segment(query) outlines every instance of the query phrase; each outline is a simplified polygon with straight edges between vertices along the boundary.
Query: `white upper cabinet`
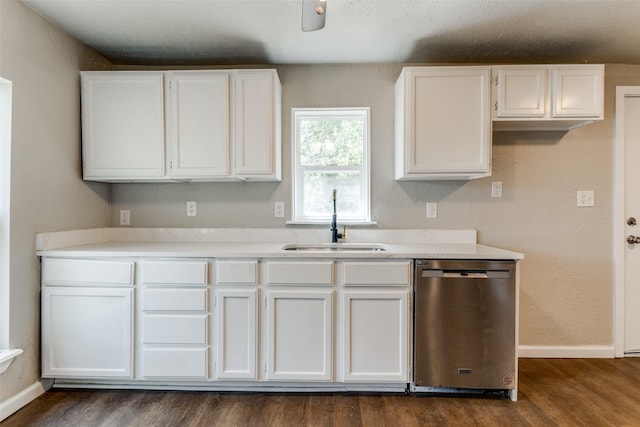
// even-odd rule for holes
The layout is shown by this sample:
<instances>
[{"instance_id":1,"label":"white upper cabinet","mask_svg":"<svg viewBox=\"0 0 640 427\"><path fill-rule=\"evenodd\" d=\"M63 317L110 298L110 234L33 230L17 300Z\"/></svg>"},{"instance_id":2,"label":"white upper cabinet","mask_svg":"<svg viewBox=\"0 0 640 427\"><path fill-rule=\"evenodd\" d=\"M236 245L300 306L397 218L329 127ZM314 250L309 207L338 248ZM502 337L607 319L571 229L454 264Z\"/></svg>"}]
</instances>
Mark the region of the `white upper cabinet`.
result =
<instances>
[{"instance_id":1,"label":"white upper cabinet","mask_svg":"<svg viewBox=\"0 0 640 427\"><path fill-rule=\"evenodd\" d=\"M158 181L187 180L209 181L224 180L281 180L281 87L276 71L271 69L261 70L214 70L139 72L82 72L84 179L100 181Z\"/></svg>"},{"instance_id":2,"label":"white upper cabinet","mask_svg":"<svg viewBox=\"0 0 640 427\"><path fill-rule=\"evenodd\" d=\"M225 71L185 72L177 71L170 73L169 127L170 131L170 164L169 175L173 177L203 177L228 176L230 172L230 153L231 139L230 112L231 74Z\"/></svg>"},{"instance_id":3,"label":"white upper cabinet","mask_svg":"<svg viewBox=\"0 0 640 427\"><path fill-rule=\"evenodd\" d=\"M493 71L494 89L493 93L494 101L493 126L495 130L566 130L604 118L604 96L604 65L515 65L495 67Z\"/></svg>"},{"instance_id":4,"label":"white upper cabinet","mask_svg":"<svg viewBox=\"0 0 640 427\"><path fill-rule=\"evenodd\" d=\"M544 117L546 113L547 89L547 69L543 66L534 66L530 67L515 67L499 68L494 71L494 79L496 82L496 88L494 102L495 117Z\"/></svg>"},{"instance_id":5,"label":"white upper cabinet","mask_svg":"<svg viewBox=\"0 0 640 427\"><path fill-rule=\"evenodd\" d=\"M256 180L281 180L281 175L281 124L281 86L275 70L237 70L235 76L235 176L242 178Z\"/></svg>"},{"instance_id":6,"label":"white upper cabinet","mask_svg":"<svg viewBox=\"0 0 640 427\"><path fill-rule=\"evenodd\" d=\"M491 98L491 67L405 67L395 85L395 142L396 146L395 175L396 180L454 179L473 179L491 175L491 121L490 106Z\"/></svg>"},{"instance_id":7,"label":"white upper cabinet","mask_svg":"<svg viewBox=\"0 0 640 427\"><path fill-rule=\"evenodd\" d=\"M165 142L164 119L164 86L165 72L83 72L82 77L82 110L83 166L84 178L88 180L151 180L163 178L165 174L164 146Z\"/></svg>"},{"instance_id":8,"label":"white upper cabinet","mask_svg":"<svg viewBox=\"0 0 640 427\"><path fill-rule=\"evenodd\" d=\"M570 65L572 66L560 66L552 67L551 74L552 117L573 118L583 118L603 120L603 91L604 65L589 66Z\"/></svg>"}]
</instances>

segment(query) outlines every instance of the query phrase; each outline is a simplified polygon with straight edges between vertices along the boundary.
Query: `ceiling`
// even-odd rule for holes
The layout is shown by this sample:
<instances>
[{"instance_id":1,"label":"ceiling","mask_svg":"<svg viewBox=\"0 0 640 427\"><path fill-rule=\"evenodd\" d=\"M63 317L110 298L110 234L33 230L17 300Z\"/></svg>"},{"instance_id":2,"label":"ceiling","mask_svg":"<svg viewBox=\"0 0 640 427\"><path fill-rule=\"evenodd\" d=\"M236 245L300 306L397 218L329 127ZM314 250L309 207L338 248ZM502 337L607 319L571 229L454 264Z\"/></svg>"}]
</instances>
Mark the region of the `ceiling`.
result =
<instances>
[{"instance_id":1,"label":"ceiling","mask_svg":"<svg viewBox=\"0 0 640 427\"><path fill-rule=\"evenodd\" d=\"M115 64L290 64L323 63L614 63L640 64L640 0L328 0L325 29L313 32L301 32L302 0L22 0L28 7L45 16L76 38L97 50Z\"/></svg>"}]
</instances>

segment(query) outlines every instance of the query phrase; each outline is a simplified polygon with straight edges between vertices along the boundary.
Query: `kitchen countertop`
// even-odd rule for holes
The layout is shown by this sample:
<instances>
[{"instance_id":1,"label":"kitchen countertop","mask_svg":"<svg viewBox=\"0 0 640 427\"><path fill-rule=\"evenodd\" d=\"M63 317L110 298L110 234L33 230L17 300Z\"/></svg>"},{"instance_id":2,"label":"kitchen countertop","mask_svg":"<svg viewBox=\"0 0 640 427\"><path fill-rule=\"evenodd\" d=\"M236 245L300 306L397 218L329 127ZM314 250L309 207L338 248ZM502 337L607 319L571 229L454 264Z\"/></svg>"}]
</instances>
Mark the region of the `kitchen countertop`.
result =
<instances>
[{"instance_id":1,"label":"kitchen countertop","mask_svg":"<svg viewBox=\"0 0 640 427\"><path fill-rule=\"evenodd\" d=\"M372 259L427 258L452 259L524 259L523 254L476 243L476 230L352 230L349 234L349 241L344 245L369 243L384 244L385 251L341 250L283 250L286 244L326 244L329 232L321 230L253 229L153 229L107 228L49 233L38 233L36 240L37 256L73 258L80 257L168 257L219 258L283 258Z\"/></svg>"}]
</instances>

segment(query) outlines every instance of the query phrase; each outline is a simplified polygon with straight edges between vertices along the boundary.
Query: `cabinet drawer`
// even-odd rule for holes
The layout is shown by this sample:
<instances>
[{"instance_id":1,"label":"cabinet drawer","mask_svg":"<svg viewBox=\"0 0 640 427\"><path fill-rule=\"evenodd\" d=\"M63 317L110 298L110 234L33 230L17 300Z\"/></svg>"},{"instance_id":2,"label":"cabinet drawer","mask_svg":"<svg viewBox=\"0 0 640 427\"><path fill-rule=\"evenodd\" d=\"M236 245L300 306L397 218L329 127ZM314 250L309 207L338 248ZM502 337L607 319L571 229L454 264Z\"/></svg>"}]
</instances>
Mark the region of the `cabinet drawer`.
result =
<instances>
[{"instance_id":1,"label":"cabinet drawer","mask_svg":"<svg viewBox=\"0 0 640 427\"><path fill-rule=\"evenodd\" d=\"M404 261L400 262L348 262L344 263L344 286L369 286L373 285L384 286L407 286L411 284L411 261Z\"/></svg>"},{"instance_id":2,"label":"cabinet drawer","mask_svg":"<svg viewBox=\"0 0 640 427\"><path fill-rule=\"evenodd\" d=\"M223 284L257 284L258 280L258 261L218 261L216 264L216 283Z\"/></svg>"},{"instance_id":3,"label":"cabinet drawer","mask_svg":"<svg viewBox=\"0 0 640 427\"><path fill-rule=\"evenodd\" d=\"M147 284L176 284L205 285L208 283L207 276L207 261L148 261L141 263L142 271L142 283Z\"/></svg>"},{"instance_id":4,"label":"cabinet drawer","mask_svg":"<svg viewBox=\"0 0 640 427\"><path fill-rule=\"evenodd\" d=\"M145 315L143 322L143 335L145 344L206 344L207 328L206 329L207 315Z\"/></svg>"},{"instance_id":5,"label":"cabinet drawer","mask_svg":"<svg viewBox=\"0 0 640 427\"><path fill-rule=\"evenodd\" d=\"M143 292L143 311L159 311L163 310L184 311L206 311L207 306L206 301L206 296L207 292L206 288L201 288L197 289L145 289Z\"/></svg>"},{"instance_id":6,"label":"cabinet drawer","mask_svg":"<svg viewBox=\"0 0 640 427\"><path fill-rule=\"evenodd\" d=\"M322 261L314 262L311 261L307 262L269 262L267 266L267 283L273 285L279 284L284 285L314 285L331 286L333 283L333 262L327 261Z\"/></svg>"},{"instance_id":7,"label":"cabinet drawer","mask_svg":"<svg viewBox=\"0 0 640 427\"><path fill-rule=\"evenodd\" d=\"M171 348L163 349L159 348L143 349L143 378L163 378L174 377L198 379L207 379L207 349L203 347L201 348Z\"/></svg>"},{"instance_id":8,"label":"cabinet drawer","mask_svg":"<svg viewBox=\"0 0 640 427\"><path fill-rule=\"evenodd\" d=\"M91 284L128 285L132 285L133 281L134 262L118 261L84 260L66 259L58 259L44 258L42 262L42 279L44 283L49 284L73 285L76 284Z\"/></svg>"}]
</instances>

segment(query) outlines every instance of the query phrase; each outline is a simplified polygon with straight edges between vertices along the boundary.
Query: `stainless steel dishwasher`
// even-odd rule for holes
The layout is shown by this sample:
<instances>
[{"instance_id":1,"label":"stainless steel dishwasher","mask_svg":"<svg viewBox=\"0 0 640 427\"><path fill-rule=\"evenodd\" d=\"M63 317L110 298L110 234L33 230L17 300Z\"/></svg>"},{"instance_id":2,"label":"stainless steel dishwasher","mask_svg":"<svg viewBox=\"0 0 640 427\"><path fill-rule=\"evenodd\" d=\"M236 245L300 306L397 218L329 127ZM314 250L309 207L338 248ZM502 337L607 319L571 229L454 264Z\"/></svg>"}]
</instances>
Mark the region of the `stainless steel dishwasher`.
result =
<instances>
[{"instance_id":1,"label":"stainless steel dishwasher","mask_svg":"<svg viewBox=\"0 0 640 427\"><path fill-rule=\"evenodd\" d=\"M516 352L515 310L516 306L515 273L515 261L435 260L415 260L414 347L414 381L411 387L412 391L431 391L435 388L474 389L494 389L509 390L515 388Z\"/></svg>"}]
</instances>

